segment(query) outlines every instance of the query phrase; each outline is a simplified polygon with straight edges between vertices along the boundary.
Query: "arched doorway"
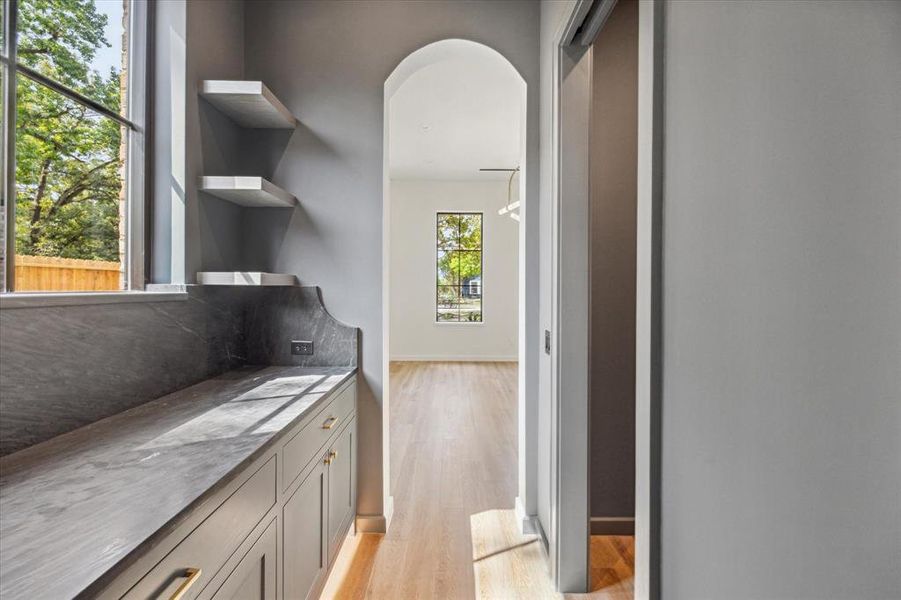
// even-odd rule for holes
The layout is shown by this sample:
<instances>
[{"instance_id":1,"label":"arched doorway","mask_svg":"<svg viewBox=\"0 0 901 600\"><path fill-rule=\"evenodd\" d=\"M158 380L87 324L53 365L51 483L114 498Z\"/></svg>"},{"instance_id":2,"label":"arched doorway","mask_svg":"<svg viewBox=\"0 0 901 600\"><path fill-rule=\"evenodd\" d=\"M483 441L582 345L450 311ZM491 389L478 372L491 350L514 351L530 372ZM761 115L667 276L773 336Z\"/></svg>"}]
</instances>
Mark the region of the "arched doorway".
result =
<instances>
[{"instance_id":1,"label":"arched doorway","mask_svg":"<svg viewBox=\"0 0 901 600\"><path fill-rule=\"evenodd\" d=\"M444 419L447 427L495 428L479 442L501 449L480 457L485 476L505 482L492 490L480 505L460 501L454 509L467 519L476 507L512 510L524 493L530 468L526 457L529 444L525 405L526 351L525 320L526 174L526 83L513 66L495 50L475 42L451 38L425 46L406 57L386 80L384 117L383 258L383 415L386 496L397 515L404 515L402 528L428 527L435 522L416 523L408 517L409 504L417 502L415 510L423 513L422 494L441 494L453 491L416 482L420 489L411 492L405 478L412 462L403 460L397 446L418 442L398 426L392 409L394 391L391 364L429 363L418 371L419 382L436 378L479 379L480 383L455 388L471 401L483 386L495 386L498 395L507 390L514 401L505 424L475 422L453 411L420 415L424 419ZM473 457L448 454L435 457L437 470L466 488L468 474L455 467L441 470L444 463L476 462ZM458 230L480 229L478 247L442 236L442 226L455 223ZM480 260L454 271L440 261L450 253L480 254ZM414 228L414 234L397 237L398 227ZM440 523L448 527L453 518L442 514ZM471 368L461 367L463 361L472 361ZM425 451L442 453L436 445ZM393 439L400 430L404 439Z\"/></svg>"}]
</instances>

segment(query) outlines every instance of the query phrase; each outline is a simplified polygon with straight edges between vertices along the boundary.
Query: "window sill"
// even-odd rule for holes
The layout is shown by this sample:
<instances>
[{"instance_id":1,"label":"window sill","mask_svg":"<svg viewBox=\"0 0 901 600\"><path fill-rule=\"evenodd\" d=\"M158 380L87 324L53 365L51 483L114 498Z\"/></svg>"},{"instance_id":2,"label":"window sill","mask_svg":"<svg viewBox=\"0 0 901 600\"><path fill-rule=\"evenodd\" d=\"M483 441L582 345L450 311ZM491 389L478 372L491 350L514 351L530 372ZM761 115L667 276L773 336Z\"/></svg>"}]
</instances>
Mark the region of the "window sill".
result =
<instances>
[{"instance_id":1,"label":"window sill","mask_svg":"<svg viewBox=\"0 0 901 600\"><path fill-rule=\"evenodd\" d=\"M179 301L187 300L188 296L185 286L168 285L166 286L154 286L155 289L143 291L97 292L53 292L37 293L29 292L0 294L0 309L36 308L47 307L131 303Z\"/></svg>"}]
</instances>

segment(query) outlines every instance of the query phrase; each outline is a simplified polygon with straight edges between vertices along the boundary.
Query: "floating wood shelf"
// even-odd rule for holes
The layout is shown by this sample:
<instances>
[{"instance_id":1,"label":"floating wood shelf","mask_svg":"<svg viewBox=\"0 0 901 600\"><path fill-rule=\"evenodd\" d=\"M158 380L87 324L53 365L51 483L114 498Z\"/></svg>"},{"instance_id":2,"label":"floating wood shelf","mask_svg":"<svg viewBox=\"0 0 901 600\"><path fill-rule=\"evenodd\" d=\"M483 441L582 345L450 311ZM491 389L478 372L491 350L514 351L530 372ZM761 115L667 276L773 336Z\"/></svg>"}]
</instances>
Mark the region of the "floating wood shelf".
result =
<instances>
[{"instance_id":1,"label":"floating wood shelf","mask_svg":"<svg viewBox=\"0 0 901 600\"><path fill-rule=\"evenodd\" d=\"M197 279L199 285L266 286L297 286L297 279L294 275L286 274L278 274L262 272L197 272Z\"/></svg>"},{"instance_id":2,"label":"floating wood shelf","mask_svg":"<svg viewBox=\"0 0 901 600\"><path fill-rule=\"evenodd\" d=\"M202 191L233 203L248 207L294 207L297 202L296 197L261 177L251 176L205 176L201 178L200 187Z\"/></svg>"},{"instance_id":3,"label":"floating wood shelf","mask_svg":"<svg viewBox=\"0 0 901 600\"><path fill-rule=\"evenodd\" d=\"M298 124L296 118L261 81L223 80L204 80L201 95L208 101L243 127L252 128L292 129Z\"/></svg>"}]
</instances>

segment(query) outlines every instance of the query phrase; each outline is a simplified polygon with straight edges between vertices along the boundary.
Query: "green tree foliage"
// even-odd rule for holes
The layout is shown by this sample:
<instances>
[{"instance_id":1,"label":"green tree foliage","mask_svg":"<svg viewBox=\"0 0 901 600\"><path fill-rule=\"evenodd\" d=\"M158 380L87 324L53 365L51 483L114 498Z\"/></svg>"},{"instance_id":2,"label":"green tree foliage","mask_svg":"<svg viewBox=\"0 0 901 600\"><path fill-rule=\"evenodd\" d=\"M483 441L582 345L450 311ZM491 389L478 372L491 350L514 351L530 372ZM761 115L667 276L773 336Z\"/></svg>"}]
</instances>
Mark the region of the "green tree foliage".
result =
<instances>
[{"instance_id":1,"label":"green tree foliage","mask_svg":"<svg viewBox=\"0 0 901 600\"><path fill-rule=\"evenodd\" d=\"M20 75L17 82L16 199L16 251L21 254L118 261L119 197L122 185L120 151L122 132L119 123L95 113L40 84ZM93 0L22 0L19 5L18 58L20 62L118 111L120 102L120 77L117 69L102 75L89 66L98 50L111 44L104 36L107 17L97 11Z\"/></svg>"},{"instance_id":2,"label":"green tree foliage","mask_svg":"<svg viewBox=\"0 0 901 600\"><path fill-rule=\"evenodd\" d=\"M439 285L459 285L474 277L481 276L482 262L481 258L482 234L482 218L480 214L440 214L438 224L438 240L439 254L438 261Z\"/></svg>"}]
</instances>

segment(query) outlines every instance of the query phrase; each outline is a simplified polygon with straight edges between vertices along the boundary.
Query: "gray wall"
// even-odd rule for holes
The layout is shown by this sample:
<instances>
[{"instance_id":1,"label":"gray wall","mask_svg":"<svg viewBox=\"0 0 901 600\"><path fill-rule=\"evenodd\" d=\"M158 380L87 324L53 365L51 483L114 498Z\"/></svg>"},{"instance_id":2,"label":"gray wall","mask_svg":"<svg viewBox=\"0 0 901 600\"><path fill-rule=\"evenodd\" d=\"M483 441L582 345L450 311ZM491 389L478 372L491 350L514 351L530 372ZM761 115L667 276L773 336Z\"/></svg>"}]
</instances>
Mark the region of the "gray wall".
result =
<instances>
[{"instance_id":1,"label":"gray wall","mask_svg":"<svg viewBox=\"0 0 901 600\"><path fill-rule=\"evenodd\" d=\"M255 2L245 13L245 64L247 76L264 80L297 116L301 123L282 151L266 153L264 169L271 170L275 181L299 197L300 207L286 220L280 215L261 211L247 216L244 250L249 259L267 269L297 274L303 282L321 286L326 304L340 320L362 327L362 376L358 399L360 434L358 512L363 515L383 515L382 446L382 235L383 97L385 80L405 56L429 43L448 38L464 38L486 44L503 54L518 70L528 84L528 190L532 199L537 189L537 160L538 2L438 1L434 2L368 1L364 2Z\"/></svg>"},{"instance_id":2,"label":"gray wall","mask_svg":"<svg viewBox=\"0 0 901 600\"><path fill-rule=\"evenodd\" d=\"M667 3L665 105L662 517L662 586L664 598L897 598L901 584L901 226L901 2L682 2Z\"/></svg>"},{"instance_id":3,"label":"gray wall","mask_svg":"<svg viewBox=\"0 0 901 600\"><path fill-rule=\"evenodd\" d=\"M617 3L595 43L592 55L592 90L590 124L590 351L590 501L593 533L622 533L632 529L627 523L601 520L607 518L633 518L635 508L635 387L637 147L638 0L624 0Z\"/></svg>"},{"instance_id":4,"label":"gray wall","mask_svg":"<svg viewBox=\"0 0 901 600\"><path fill-rule=\"evenodd\" d=\"M196 271L238 270L245 267L242 252L243 226L242 207L198 191L198 179L204 175L247 175L244 166L248 160L242 139L243 130L200 97L199 93L204 79L242 79L244 74L244 18L245 4L243 0L218 0L214 2L187 1L187 44L185 135L186 143L186 208L185 223L187 234L185 243L186 282L196 282Z\"/></svg>"}]
</instances>

